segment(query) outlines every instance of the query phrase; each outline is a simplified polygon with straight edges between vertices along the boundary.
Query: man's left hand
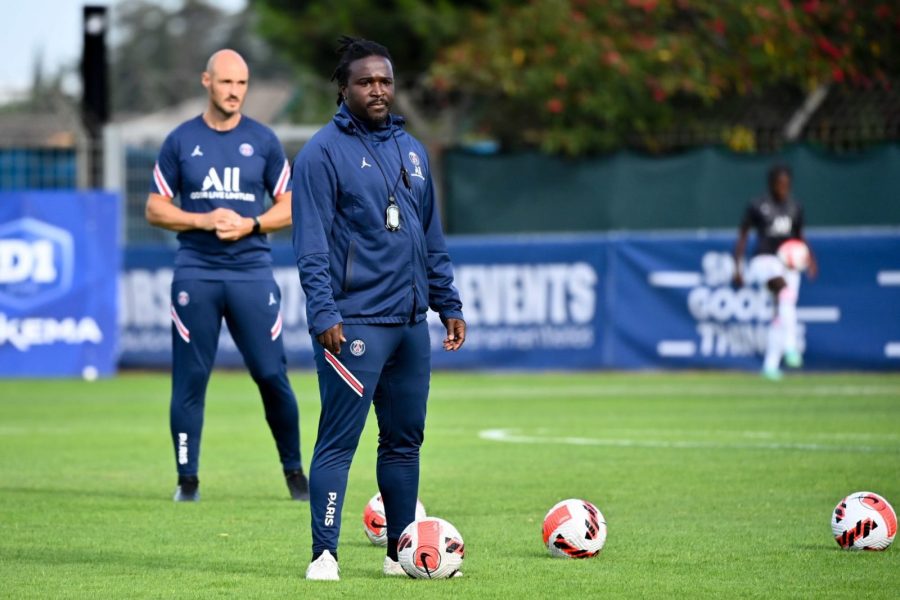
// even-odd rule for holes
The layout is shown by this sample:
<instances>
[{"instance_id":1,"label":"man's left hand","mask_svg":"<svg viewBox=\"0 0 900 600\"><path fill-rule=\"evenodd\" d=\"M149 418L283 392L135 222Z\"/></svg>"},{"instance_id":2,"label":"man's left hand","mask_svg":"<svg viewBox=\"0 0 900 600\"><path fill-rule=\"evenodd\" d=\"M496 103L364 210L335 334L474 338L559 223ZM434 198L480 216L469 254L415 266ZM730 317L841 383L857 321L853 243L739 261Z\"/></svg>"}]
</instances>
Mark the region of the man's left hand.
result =
<instances>
[{"instance_id":1,"label":"man's left hand","mask_svg":"<svg viewBox=\"0 0 900 600\"><path fill-rule=\"evenodd\" d=\"M234 219L228 220L217 224L216 229L216 233L218 238L224 241L235 241L248 235L252 232L254 221L250 218L235 215Z\"/></svg>"},{"instance_id":2,"label":"man's left hand","mask_svg":"<svg viewBox=\"0 0 900 600\"><path fill-rule=\"evenodd\" d=\"M461 348L464 344L466 332L466 324L464 320L453 318L447 318L445 324L447 331L447 335L443 342L443 346L446 351L455 351Z\"/></svg>"}]
</instances>

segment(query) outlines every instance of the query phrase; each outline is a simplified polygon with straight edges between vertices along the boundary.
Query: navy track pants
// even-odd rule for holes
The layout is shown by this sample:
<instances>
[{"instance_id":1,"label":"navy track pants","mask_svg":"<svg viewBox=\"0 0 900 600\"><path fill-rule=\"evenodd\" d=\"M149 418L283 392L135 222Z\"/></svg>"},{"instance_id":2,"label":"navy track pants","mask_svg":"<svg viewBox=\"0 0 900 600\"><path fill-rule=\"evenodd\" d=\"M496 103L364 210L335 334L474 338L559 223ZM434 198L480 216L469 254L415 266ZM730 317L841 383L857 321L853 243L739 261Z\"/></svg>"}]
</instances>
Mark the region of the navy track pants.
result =
<instances>
[{"instance_id":1,"label":"navy track pants","mask_svg":"<svg viewBox=\"0 0 900 600\"><path fill-rule=\"evenodd\" d=\"M280 291L274 279L253 281L209 280L181 280L172 282L172 392L170 410L170 423L178 474L188 476L198 474L201 435L207 384L213 367L223 318L261 395L266 419L274 438L283 468L288 471L301 468L299 441L299 413L296 400L288 380L283 341L281 336Z\"/></svg>"},{"instance_id":2,"label":"navy track pants","mask_svg":"<svg viewBox=\"0 0 900 600\"><path fill-rule=\"evenodd\" d=\"M414 324L390 325L369 325L345 324L343 330L346 340L337 356L329 354L317 341L313 340L322 408L319 420L318 433L310 469L311 517L314 555L326 550L336 553L349 469L368 415L370 406L374 404L378 427L377 482L384 503L388 538L398 538L405 527L414 520L419 478L419 451L423 442L427 400L430 380L431 354L427 321Z\"/></svg>"}]
</instances>

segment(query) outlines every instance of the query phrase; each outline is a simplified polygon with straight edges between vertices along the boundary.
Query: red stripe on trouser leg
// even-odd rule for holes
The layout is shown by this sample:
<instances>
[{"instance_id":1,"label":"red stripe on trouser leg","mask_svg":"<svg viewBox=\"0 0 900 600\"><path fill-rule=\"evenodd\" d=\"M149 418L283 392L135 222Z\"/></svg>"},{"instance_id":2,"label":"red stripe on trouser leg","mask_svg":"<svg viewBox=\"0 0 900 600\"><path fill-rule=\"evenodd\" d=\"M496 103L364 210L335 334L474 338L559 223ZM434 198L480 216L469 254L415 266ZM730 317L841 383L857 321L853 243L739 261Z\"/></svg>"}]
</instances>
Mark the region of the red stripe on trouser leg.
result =
<instances>
[{"instance_id":1,"label":"red stripe on trouser leg","mask_svg":"<svg viewBox=\"0 0 900 600\"><path fill-rule=\"evenodd\" d=\"M325 349L324 354L326 360L343 380L361 397L364 393L364 387L360 381L329 351Z\"/></svg>"},{"instance_id":2,"label":"red stripe on trouser leg","mask_svg":"<svg viewBox=\"0 0 900 600\"><path fill-rule=\"evenodd\" d=\"M177 331L182 339L186 342L190 344L190 333L186 326L181 321L174 306L170 306L170 312L172 319Z\"/></svg>"},{"instance_id":3,"label":"red stripe on trouser leg","mask_svg":"<svg viewBox=\"0 0 900 600\"><path fill-rule=\"evenodd\" d=\"M280 311L274 324L270 330L271 338L273 341L277 339L281 333L283 323Z\"/></svg>"}]
</instances>

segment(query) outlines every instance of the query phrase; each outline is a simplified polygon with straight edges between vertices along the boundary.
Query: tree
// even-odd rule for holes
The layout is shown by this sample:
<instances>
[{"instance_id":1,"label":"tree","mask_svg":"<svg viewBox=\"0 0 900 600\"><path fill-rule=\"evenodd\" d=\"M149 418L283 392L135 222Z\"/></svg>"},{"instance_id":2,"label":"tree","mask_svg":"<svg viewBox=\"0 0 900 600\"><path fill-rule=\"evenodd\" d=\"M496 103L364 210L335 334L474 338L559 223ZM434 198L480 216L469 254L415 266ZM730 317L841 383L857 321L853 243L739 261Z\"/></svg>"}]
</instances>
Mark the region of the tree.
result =
<instances>
[{"instance_id":1,"label":"tree","mask_svg":"<svg viewBox=\"0 0 900 600\"><path fill-rule=\"evenodd\" d=\"M482 110L477 125L488 135L498 137L510 146L537 146L547 151L578 154L636 144L652 150L666 148L662 138L674 129L700 127L720 117L723 106L764 92L802 95L825 86L890 86L888 74L900 71L900 6L880 0L757 0L750 2L709 0L537 0L476 15L468 33L442 52L430 70L432 84L439 89L476 98ZM736 145L747 132L736 127L732 141Z\"/></svg>"},{"instance_id":2,"label":"tree","mask_svg":"<svg viewBox=\"0 0 900 600\"><path fill-rule=\"evenodd\" d=\"M890 86L889 74L900 72L900 6L883 0L564 0L499 1L391 0L378 4L370 0L324 1L251 0L260 17L260 32L294 64L328 75L337 63L333 50L338 34L350 33L385 42L391 50L398 70L398 106L418 131L432 140L453 141L467 135L500 139L505 147L539 147L546 151L574 155L628 146L657 151L678 147L675 134L705 132L737 149L757 149L756 133L735 114L751 112L784 126L785 118L808 97L822 99L829 88Z\"/></svg>"},{"instance_id":3,"label":"tree","mask_svg":"<svg viewBox=\"0 0 900 600\"><path fill-rule=\"evenodd\" d=\"M457 120L464 108L462 104L450 104L442 92L430 85L429 70L444 46L460 39L475 14L493 10L503 3L499 0L389 0L378 3L367 0L347 0L342 2L281 0L251 0L251 7L258 13L260 33L301 72L314 73L320 81L329 79L339 59L335 52L338 37L343 34L360 36L386 44L394 60L397 79L397 103L414 128L431 140L452 138ZM323 87L333 109L336 89L332 83Z\"/></svg>"}]
</instances>

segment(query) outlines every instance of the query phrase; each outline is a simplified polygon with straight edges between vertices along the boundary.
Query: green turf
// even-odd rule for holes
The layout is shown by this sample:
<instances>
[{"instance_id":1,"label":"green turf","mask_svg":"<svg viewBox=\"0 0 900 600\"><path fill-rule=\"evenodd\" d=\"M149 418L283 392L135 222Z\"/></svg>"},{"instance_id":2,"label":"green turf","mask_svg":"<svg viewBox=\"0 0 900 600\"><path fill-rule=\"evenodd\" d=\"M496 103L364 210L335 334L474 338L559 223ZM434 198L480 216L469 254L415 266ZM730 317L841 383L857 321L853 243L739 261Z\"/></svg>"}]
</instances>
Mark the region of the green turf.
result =
<instances>
[{"instance_id":1,"label":"green turf","mask_svg":"<svg viewBox=\"0 0 900 600\"><path fill-rule=\"evenodd\" d=\"M465 578L438 582L386 579L380 575L382 551L369 545L361 529L361 509L376 490L374 417L369 422L351 472L340 552L341 583L303 581L310 545L308 505L289 501L256 392L246 374L216 372L209 387L201 473L203 502L191 506L170 501L175 478L167 424L169 379L166 374L126 374L108 381L0 381L0 596L14 598L329 597L632 598L707 597L805 598L840 597L893 598L900 594L900 552L856 553L840 551L830 535L830 512L842 495L859 490L877 491L900 506L900 375L808 375L773 384L742 374L439 374L434 377L419 493L429 513L454 522L466 540ZM606 548L597 558L584 561L550 559L539 539L541 519L552 504L567 497L585 497L601 507L610 528ZM301 404L304 460L308 464L319 409L313 374L292 373ZM515 442L479 438L483 430L495 430L492 435Z\"/></svg>"}]
</instances>

